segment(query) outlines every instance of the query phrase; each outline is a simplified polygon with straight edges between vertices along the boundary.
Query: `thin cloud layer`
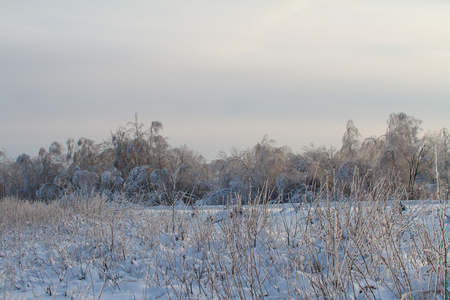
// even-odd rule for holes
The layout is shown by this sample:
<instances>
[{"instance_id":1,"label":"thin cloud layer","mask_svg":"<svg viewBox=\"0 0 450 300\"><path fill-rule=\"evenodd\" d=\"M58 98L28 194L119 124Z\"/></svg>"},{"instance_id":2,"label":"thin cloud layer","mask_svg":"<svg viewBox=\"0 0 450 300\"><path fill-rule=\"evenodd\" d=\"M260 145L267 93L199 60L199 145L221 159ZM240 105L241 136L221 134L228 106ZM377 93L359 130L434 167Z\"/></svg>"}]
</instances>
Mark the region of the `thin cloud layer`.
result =
<instances>
[{"instance_id":1,"label":"thin cloud layer","mask_svg":"<svg viewBox=\"0 0 450 300\"><path fill-rule=\"evenodd\" d=\"M221 149L227 151L232 146L245 148L254 144L266 133L279 142L298 150L311 142L338 145L347 119L353 119L364 136L383 133L388 114L403 111L424 120L424 127L435 130L448 125L450 64L450 38L448 34L450 5L444 2L393 1L335 3L330 1L183 1L173 0L155 3L140 1L31 1L0 3L0 26L8 29L0 31L0 126L7 129L0 133L1 147L13 156L23 152L35 154L40 147L49 145L53 141L84 136L100 142L119 126L127 123L138 112L141 120L150 126L151 120L161 120L165 126L164 134L174 146L186 144L213 160Z\"/></svg>"}]
</instances>

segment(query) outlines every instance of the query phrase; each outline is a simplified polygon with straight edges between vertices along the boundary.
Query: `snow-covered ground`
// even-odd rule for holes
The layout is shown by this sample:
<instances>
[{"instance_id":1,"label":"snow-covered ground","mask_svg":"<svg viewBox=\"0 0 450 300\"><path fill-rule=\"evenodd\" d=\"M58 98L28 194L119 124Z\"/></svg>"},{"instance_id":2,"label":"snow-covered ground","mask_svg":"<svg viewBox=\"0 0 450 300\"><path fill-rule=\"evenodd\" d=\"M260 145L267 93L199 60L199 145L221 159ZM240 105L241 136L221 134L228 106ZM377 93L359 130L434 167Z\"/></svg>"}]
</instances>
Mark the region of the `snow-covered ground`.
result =
<instances>
[{"instance_id":1,"label":"snow-covered ground","mask_svg":"<svg viewBox=\"0 0 450 300\"><path fill-rule=\"evenodd\" d=\"M447 276L447 252L449 248L447 204L439 202L409 202L402 208L397 201L347 200L340 202L316 202L311 204L257 205L222 207L185 207L181 205L170 208L149 208L128 204L111 204L98 196L68 204L32 204L7 198L0 201L0 298L9 299L266 299L443 299Z\"/></svg>"}]
</instances>

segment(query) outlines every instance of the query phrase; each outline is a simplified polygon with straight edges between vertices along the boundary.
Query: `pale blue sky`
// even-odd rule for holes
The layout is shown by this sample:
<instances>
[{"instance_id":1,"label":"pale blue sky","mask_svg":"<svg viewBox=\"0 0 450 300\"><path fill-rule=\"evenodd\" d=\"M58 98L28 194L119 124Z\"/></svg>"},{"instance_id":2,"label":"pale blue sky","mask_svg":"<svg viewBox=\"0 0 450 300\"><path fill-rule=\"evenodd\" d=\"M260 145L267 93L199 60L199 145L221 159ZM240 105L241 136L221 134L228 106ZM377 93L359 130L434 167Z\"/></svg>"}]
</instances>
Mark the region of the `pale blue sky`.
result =
<instances>
[{"instance_id":1,"label":"pale blue sky","mask_svg":"<svg viewBox=\"0 0 450 300\"><path fill-rule=\"evenodd\" d=\"M297 152L310 143L339 146L347 120L352 119L364 137L383 134L390 113L402 111L423 120L424 130L437 130L450 125L450 4L446 1L329 1L237 0L222 1L206 0L123 1L3 0L0 5L0 148L13 157L23 152L36 156L40 147L48 147L53 140L63 143L69 138L87 137L100 142L119 126L133 120L136 111L141 121L150 127L151 121L158 120L164 123L164 134L172 146L187 145L210 159L216 158L219 150L228 151L233 146L243 149L255 145L266 133L280 145L287 145Z\"/></svg>"}]
</instances>

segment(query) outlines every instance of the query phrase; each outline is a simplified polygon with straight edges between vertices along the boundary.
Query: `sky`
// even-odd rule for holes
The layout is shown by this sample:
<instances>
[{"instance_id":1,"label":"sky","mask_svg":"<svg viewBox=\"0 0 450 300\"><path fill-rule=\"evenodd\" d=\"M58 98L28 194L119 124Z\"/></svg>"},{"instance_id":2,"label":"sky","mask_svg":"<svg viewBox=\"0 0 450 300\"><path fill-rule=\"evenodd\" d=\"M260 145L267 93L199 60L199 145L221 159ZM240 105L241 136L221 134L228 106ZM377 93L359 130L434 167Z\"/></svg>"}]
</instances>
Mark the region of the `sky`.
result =
<instances>
[{"instance_id":1,"label":"sky","mask_svg":"<svg viewBox=\"0 0 450 300\"><path fill-rule=\"evenodd\" d=\"M135 113L148 128L154 120L164 124L163 134L172 147L186 145L211 160L217 158L220 151L228 152L233 147L245 149L254 145L266 134L280 146L288 146L297 153L310 144L340 147L347 120L352 119L363 137L384 134L389 114L403 112L422 120L424 131L435 131L450 126L450 1L376 1L360 0L356 1L218 0L126 0L75 0L0 0L0 149L12 157L25 153L36 156L41 147L47 148L54 141L64 144L68 138L84 137L101 142L110 138L110 134L134 119Z\"/></svg>"}]
</instances>

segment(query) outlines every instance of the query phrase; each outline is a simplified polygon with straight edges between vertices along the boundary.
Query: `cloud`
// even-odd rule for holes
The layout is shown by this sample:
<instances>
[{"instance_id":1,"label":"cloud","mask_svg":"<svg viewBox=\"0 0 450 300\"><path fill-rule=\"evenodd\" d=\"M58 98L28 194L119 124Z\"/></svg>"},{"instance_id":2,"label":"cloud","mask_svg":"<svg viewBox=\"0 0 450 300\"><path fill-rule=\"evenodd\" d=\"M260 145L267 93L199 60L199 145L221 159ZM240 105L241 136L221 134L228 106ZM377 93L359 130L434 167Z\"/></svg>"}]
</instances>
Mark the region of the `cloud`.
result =
<instances>
[{"instance_id":1,"label":"cloud","mask_svg":"<svg viewBox=\"0 0 450 300\"><path fill-rule=\"evenodd\" d=\"M120 124L126 124L138 112L149 125L152 120L164 121L167 136L176 143L188 144L206 152L218 145L224 148L255 143L266 133L283 143L291 135L293 143L325 143L325 135L339 144L340 136L335 138L336 128L345 127L345 122L351 118L365 128L383 127L390 112L402 111L446 125L447 119L450 71L449 5L445 2L393 1L335 3L330 1L182 1L174 0L159 2L133 1L67 1L45 0L1 3L0 26L9 30L0 31L0 97L2 104L0 127L13 128L33 145L40 147L39 137L50 142L52 133L58 138L67 132L64 138L85 136L97 139L102 131L105 137ZM1 133L2 147L19 149L11 133Z\"/></svg>"}]
</instances>

